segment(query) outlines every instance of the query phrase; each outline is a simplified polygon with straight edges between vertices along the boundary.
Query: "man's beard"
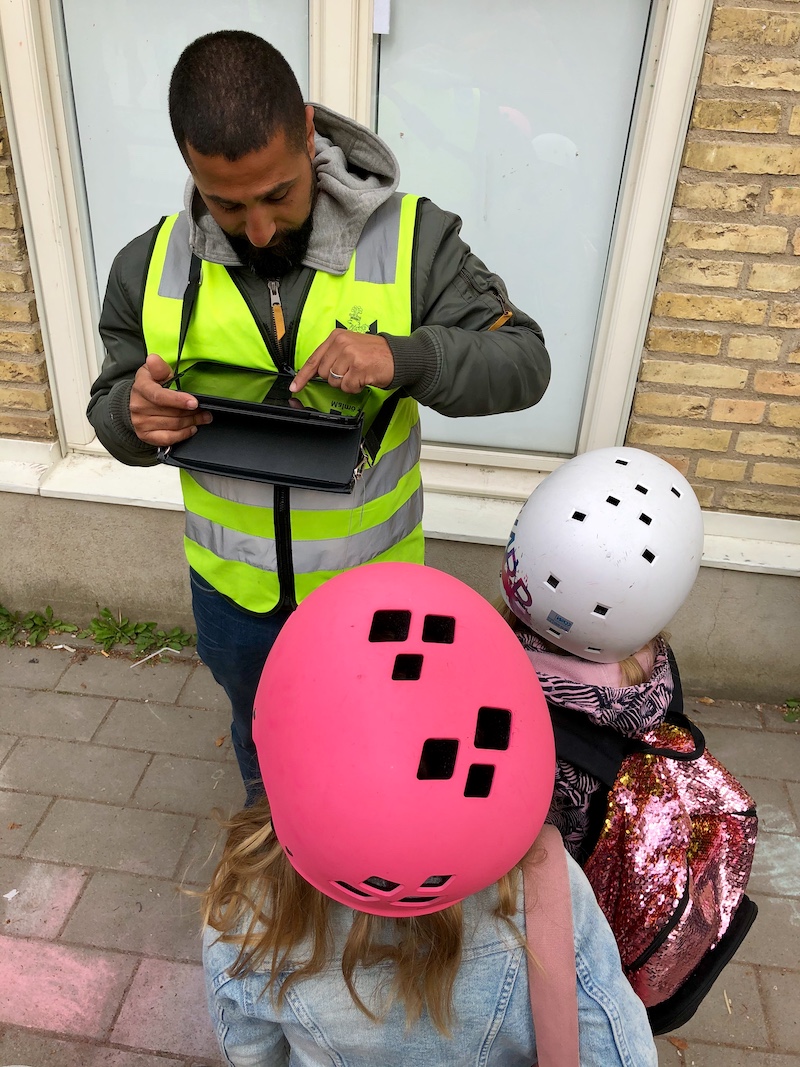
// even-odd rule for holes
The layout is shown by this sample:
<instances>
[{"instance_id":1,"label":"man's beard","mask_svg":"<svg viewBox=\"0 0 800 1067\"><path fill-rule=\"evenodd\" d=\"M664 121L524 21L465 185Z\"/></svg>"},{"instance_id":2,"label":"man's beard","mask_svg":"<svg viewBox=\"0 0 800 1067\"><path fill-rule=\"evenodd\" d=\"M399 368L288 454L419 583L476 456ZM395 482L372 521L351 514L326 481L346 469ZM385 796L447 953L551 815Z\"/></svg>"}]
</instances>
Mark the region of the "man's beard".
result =
<instances>
[{"instance_id":1,"label":"man's beard","mask_svg":"<svg viewBox=\"0 0 800 1067\"><path fill-rule=\"evenodd\" d=\"M226 238L244 266L265 279L280 278L301 266L307 251L313 229L313 198L309 216L303 224L295 229L284 231L277 242L269 246L261 248L255 246L243 235L237 236L226 233Z\"/></svg>"}]
</instances>

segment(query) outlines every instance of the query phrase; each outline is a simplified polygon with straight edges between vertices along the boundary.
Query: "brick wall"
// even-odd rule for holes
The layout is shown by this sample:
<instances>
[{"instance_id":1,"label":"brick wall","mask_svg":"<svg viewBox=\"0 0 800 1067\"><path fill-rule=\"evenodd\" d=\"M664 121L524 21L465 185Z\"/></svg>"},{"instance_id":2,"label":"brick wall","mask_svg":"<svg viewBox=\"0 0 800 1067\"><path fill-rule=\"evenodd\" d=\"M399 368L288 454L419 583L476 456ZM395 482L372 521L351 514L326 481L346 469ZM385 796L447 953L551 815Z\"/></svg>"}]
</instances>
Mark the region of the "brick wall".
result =
<instances>
[{"instance_id":1,"label":"brick wall","mask_svg":"<svg viewBox=\"0 0 800 1067\"><path fill-rule=\"evenodd\" d=\"M57 435L31 276L14 177L4 113L0 99L0 436L52 440Z\"/></svg>"},{"instance_id":2,"label":"brick wall","mask_svg":"<svg viewBox=\"0 0 800 1067\"><path fill-rule=\"evenodd\" d=\"M800 0L768 3L718 0L714 11L666 241L626 443L658 452L688 476L704 508L800 518L800 176Z\"/></svg>"}]
</instances>

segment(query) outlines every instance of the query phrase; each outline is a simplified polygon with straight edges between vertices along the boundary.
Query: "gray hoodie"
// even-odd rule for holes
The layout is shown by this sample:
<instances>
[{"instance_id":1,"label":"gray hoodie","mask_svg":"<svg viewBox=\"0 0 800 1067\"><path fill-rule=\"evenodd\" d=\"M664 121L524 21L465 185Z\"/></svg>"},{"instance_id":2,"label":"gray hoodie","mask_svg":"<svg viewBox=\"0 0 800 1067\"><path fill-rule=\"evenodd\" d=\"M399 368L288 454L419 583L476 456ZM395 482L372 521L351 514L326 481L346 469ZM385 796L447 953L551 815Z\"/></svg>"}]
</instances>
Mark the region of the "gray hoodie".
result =
<instances>
[{"instance_id":1,"label":"gray hoodie","mask_svg":"<svg viewBox=\"0 0 800 1067\"><path fill-rule=\"evenodd\" d=\"M487 269L460 238L460 219L424 199L419 206L412 276L412 330L409 336L385 335L396 365L392 388L402 388L421 403L451 417L483 415L524 409L539 401L549 382L550 364L539 325L509 302L503 281ZM322 106L315 105L316 151L314 165L318 188L312 236L302 267L281 279L281 298L287 325L298 318L310 271L320 270L339 275L345 272L368 217L398 188L399 168L393 153L372 131ZM134 376L146 357L140 310L155 227L128 244L114 259L99 324L107 354L100 375L93 385L87 415L103 445L120 461L137 466L156 463L156 449L136 438L130 418L130 393ZM259 321L270 322L269 295L265 281L244 268L189 180L184 194L191 248L200 258L225 265L235 272ZM488 330L506 310L513 314L501 329Z\"/></svg>"}]
</instances>

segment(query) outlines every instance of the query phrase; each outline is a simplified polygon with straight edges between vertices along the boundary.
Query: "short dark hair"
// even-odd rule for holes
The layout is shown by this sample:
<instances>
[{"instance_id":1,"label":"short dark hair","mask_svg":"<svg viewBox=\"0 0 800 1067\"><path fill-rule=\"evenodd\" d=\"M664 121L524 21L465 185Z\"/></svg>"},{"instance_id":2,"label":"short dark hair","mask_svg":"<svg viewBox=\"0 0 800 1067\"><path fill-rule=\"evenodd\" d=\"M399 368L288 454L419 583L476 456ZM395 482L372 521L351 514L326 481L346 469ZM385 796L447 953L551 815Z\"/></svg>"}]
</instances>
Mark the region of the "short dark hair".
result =
<instances>
[{"instance_id":1,"label":"short dark hair","mask_svg":"<svg viewBox=\"0 0 800 1067\"><path fill-rule=\"evenodd\" d=\"M174 136L185 158L188 144L201 155L220 155L233 162L264 147L277 132L283 131L288 144L298 152L304 148L306 135L304 101L297 79L283 55L265 40L247 31L227 30L201 36L185 48L174 69L169 85L169 112Z\"/></svg>"}]
</instances>

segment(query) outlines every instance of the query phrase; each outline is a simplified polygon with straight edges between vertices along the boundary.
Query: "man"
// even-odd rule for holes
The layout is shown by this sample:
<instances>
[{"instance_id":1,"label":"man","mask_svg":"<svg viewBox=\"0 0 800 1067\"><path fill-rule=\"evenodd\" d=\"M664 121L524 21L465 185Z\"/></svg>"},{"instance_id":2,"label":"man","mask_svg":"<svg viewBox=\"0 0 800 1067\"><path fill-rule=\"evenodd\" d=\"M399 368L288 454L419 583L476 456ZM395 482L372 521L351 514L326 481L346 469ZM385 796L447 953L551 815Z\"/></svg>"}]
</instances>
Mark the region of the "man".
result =
<instances>
[{"instance_id":1,"label":"man","mask_svg":"<svg viewBox=\"0 0 800 1067\"><path fill-rule=\"evenodd\" d=\"M418 402L451 417L519 410L539 401L549 381L549 360L538 325L508 302L503 282L480 262L459 238L460 220L425 200L396 193L399 175L395 157L373 132L321 106L305 106L297 81L283 57L263 39L238 30L202 36L184 50L172 75L168 100L173 131L190 172L183 210L123 248L112 267L100 323L107 355L87 412L100 440L117 459L132 465L155 464L157 448L183 441L212 419L189 394L163 388L178 360L212 359L291 372L294 393L316 375L346 394L368 389L388 420L379 451L348 497L182 471L188 557L200 655L232 700L232 738L250 802L262 789L251 734L253 696L268 652L288 614L304 596L334 573L375 560L423 561ZM194 263L197 295L184 299Z\"/></svg>"}]
</instances>

